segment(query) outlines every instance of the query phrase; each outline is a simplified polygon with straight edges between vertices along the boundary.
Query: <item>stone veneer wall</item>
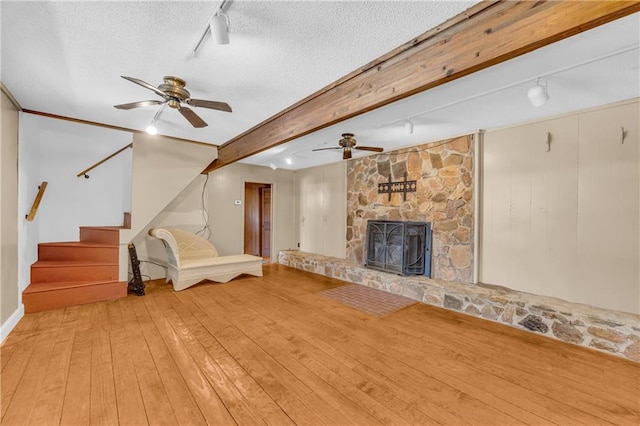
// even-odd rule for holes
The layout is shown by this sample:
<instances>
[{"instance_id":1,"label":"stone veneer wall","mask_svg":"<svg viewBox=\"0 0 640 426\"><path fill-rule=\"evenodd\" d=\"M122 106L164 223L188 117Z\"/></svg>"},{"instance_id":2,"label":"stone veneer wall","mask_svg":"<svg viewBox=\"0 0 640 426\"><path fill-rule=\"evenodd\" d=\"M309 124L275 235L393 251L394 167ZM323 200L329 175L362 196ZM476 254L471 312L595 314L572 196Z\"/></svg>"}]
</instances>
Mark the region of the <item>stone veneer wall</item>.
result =
<instances>
[{"instance_id":1,"label":"stone veneer wall","mask_svg":"<svg viewBox=\"0 0 640 426\"><path fill-rule=\"evenodd\" d=\"M433 233L432 256L432 277L465 282L473 282L473 161L472 136L464 136L450 140L427 144L374 156L350 160L348 164L347 181L347 259L358 264L365 264L366 229L368 220L399 220L431 222ZM392 194L390 202L387 194L377 194L378 183L388 182L389 174L394 182L403 180L406 171L408 180L417 180L416 192L407 194L407 200L403 202L403 193Z\"/></svg>"},{"instance_id":2,"label":"stone veneer wall","mask_svg":"<svg viewBox=\"0 0 640 426\"><path fill-rule=\"evenodd\" d=\"M640 316L565 301L560 299L521 292L497 286L465 283L432 279L421 276L405 277L369 269L346 260L292 250L279 252L279 263L299 269L401 295L421 302L497 322L574 344L591 348L640 362Z\"/></svg>"}]
</instances>

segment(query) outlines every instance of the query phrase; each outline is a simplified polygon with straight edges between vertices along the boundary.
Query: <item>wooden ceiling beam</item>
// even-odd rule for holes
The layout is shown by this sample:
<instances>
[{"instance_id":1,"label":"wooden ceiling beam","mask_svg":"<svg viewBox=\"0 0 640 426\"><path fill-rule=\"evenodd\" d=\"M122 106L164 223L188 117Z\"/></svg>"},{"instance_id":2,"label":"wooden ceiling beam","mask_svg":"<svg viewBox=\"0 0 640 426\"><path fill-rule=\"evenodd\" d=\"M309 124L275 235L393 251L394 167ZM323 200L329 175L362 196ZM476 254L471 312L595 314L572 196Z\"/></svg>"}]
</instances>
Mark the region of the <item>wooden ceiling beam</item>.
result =
<instances>
[{"instance_id":1,"label":"wooden ceiling beam","mask_svg":"<svg viewBox=\"0 0 640 426\"><path fill-rule=\"evenodd\" d=\"M640 11L640 1L602 1L489 1L483 2L313 94L220 146L218 150L218 158L205 169L206 173L262 151L415 94L446 83L630 14Z\"/></svg>"}]
</instances>

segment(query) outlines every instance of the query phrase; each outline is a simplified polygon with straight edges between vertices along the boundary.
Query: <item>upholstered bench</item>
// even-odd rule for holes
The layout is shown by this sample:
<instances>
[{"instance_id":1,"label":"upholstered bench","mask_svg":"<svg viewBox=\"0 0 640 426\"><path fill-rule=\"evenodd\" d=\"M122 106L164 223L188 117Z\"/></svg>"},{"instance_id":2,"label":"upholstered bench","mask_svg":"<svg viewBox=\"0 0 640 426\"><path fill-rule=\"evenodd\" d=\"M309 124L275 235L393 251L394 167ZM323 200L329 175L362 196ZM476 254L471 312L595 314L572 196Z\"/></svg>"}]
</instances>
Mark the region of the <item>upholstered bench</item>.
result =
<instances>
[{"instance_id":1,"label":"upholstered bench","mask_svg":"<svg viewBox=\"0 0 640 426\"><path fill-rule=\"evenodd\" d=\"M226 282L242 274L247 274L257 276L263 276L262 268L263 258L246 254L223 256L219 256L215 246L205 239L197 235L183 230L172 228L154 228L149 230L150 235L163 241L168 255L167 281L172 281L173 287L175 291L183 290L204 280L209 280L217 282Z\"/></svg>"}]
</instances>

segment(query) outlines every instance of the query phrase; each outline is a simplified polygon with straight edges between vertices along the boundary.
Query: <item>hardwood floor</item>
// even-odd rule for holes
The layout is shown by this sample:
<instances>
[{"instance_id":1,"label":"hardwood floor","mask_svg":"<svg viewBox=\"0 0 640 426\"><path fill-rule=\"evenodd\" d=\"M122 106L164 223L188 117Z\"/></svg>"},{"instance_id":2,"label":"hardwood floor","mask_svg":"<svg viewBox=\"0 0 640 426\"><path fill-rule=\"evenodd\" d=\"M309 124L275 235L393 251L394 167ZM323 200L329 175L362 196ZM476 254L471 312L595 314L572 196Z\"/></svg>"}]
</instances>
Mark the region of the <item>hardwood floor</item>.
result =
<instances>
[{"instance_id":1,"label":"hardwood floor","mask_svg":"<svg viewBox=\"0 0 640 426\"><path fill-rule=\"evenodd\" d=\"M418 303L380 318L363 313L317 293L344 283L275 264L266 266L264 278L242 277L225 284L203 284L175 293L170 286L159 281L149 284L147 295L26 315L1 347L1 412L3 425L160 424L310 424L450 424L512 425L517 424L637 425L640 421L640 365L631 362L500 325Z\"/></svg>"}]
</instances>

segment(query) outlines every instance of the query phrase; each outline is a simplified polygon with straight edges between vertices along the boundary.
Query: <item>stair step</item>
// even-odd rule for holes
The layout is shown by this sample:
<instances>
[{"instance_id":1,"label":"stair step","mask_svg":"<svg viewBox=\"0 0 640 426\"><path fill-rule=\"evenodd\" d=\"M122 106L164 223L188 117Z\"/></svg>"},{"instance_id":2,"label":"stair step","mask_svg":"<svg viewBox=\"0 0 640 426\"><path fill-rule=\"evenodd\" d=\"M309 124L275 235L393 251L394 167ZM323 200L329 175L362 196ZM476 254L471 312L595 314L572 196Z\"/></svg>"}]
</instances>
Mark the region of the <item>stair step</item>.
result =
<instances>
[{"instance_id":1,"label":"stair step","mask_svg":"<svg viewBox=\"0 0 640 426\"><path fill-rule=\"evenodd\" d=\"M91 242L115 245L119 245L119 230L123 227L105 227L83 226L80 229L80 242Z\"/></svg>"},{"instance_id":2,"label":"stair step","mask_svg":"<svg viewBox=\"0 0 640 426\"><path fill-rule=\"evenodd\" d=\"M112 300L122 298L127 296L127 282L120 282L116 280L106 281L78 281L64 282L66 281L52 282L32 283L23 291L22 298L25 308L25 313L30 313L73 306L101 301Z\"/></svg>"},{"instance_id":3,"label":"stair step","mask_svg":"<svg viewBox=\"0 0 640 426\"><path fill-rule=\"evenodd\" d=\"M115 281L70 281L68 282L53 282L31 283L23 292L23 294L37 293L44 292L48 292L65 289L78 288L85 287L102 285L112 283Z\"/></svg>"},{"instance_id":4,"label":"stair step","mask_svg":"<svg viewBox=\"0 0 640 426\"><path fill-rule=\"evenodd\" d=\"M31 283L38 283L80 281L113 281L117 280L119 271L118 262L86 262L78 261L40 260L31 265Z\"/></svg>"},{"instance_id":5,"label":"stair step","mask_svg":"<svg viewBox=\"0 0 640 426\"><path fill-rule=\"evenodd\" d=\"M61 261L65 260L72 261L91 261L98 262L117 263L119 258L117 245L113 245L91 242L48 242L38 244L38 259L48 261Z\"/></svg>"}]
</instances>

